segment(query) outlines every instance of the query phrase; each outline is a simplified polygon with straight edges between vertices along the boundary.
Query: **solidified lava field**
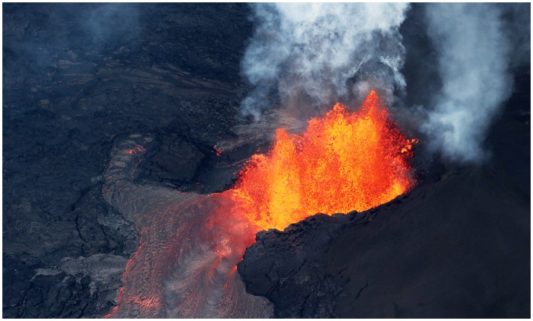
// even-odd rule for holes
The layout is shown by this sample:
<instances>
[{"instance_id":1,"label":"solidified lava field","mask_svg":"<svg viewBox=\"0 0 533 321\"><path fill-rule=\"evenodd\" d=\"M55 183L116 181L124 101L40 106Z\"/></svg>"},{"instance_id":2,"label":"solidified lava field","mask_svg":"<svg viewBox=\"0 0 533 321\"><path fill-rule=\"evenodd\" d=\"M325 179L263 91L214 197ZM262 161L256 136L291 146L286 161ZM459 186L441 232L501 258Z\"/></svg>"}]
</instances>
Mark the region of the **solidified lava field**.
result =
<instances>
[{"instance_id":1,"label":"solidified lava field","mask_svg":"<svg viewBox=\"0 0 533 321\"><path fill-rule=\"evenodd\" d=\"M321 11L241 4L3 4L3 316L8 318L141 317L364 317L530 317L530 4L449 6L434 11L430 5L414 4L368 12L360 19L350 18L358 12L330 7L328 19L313 21L324 29L333 28L324 41L312 42L320 32L305 33L306 21L321 15ZM378 95L383 108L375 115L363 106ZM478 38L477 47L490 46L483 55L469 51L471 35ZM259 63L286 55L272 71ZM335 22L355 24L352 31L335 32ZM345 62L341 50L352 45L354 62ZM303 44L314 44L307 60L297 59L308 50ZM466 102L472 106L455 114L453 107ZM446 37L462 27L459 42ZM447 13L461 22L445 24ZM423 111L433 105L442 107L435 113ZM336 41L353 37L362 43ZM335 59L319 59L323 51ZM495 106L483 110L475 104ZM358 31L370 29L359 39ZM295 49L282 46L293 41Z\"/></svg>"}]
</instances>

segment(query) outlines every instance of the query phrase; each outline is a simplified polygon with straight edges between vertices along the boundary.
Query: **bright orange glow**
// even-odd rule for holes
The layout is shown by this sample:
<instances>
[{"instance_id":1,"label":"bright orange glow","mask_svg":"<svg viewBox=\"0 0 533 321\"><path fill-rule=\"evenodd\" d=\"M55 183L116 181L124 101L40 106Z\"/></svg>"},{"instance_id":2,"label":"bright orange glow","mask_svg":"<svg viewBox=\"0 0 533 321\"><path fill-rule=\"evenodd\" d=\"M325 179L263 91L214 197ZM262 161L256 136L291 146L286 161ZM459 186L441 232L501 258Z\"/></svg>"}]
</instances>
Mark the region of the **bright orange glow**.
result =
<instances>
[{"instance_id":1,"label":"bright orange glow","mask_svg":"<svg viewBox=\"0 0 533 321\"><path fill-rule=\"evenodd\" d=\"M250 223L256 226L258 230L274 228L282 230L289 225L317 213L331 214L355 210L364 211L390 201L407 191L414 184L407 159L412 156L412 145L418 141L405 138L395 126L391 123L387 109L382 105L376 92L371 91L358 111L350 112L341 104L337 104L321 118L310 119L307 128L303 134L291 134L283 129L276 130L274 145L268 153L254 155L240 174L240 178L231 193L231 198L235 201L237 210L245 215Z\"/></svg>"},{"instance_id":2,"label":"bright orange glow","mask_svg":"<svg viewBox=\"0 0 533 321\"><path fill-rule=\"evenodd\" d=\"M168 313L176 313L182 317L235 316L256 303L245 291L236 269L248 246L253 245L257 231L273 228L281 230L288 226L316 213L332 214L366 210L387 202L406 192L414 185L408 160L412 155L417 139L406 139L389 119L388 111L380 102L377 93L372 90L357 112L350 112L342 104L337 104L321 118L312 118L303 134L291 134L281 128L277 130L273 146L267 154L255 154L241 172L235 187L226 191L207 195L176 193L172 203L165 192L160 195L161 199L153 209L134 203L136 224L139 229L139 246L127 263L123 275L123 285L117 294L117 304L105 317L114 318L127 316L154 317L166 317ZM119 156L136 154L144 151L142 146L121 150Z\"/></svg>"}]
</instances>

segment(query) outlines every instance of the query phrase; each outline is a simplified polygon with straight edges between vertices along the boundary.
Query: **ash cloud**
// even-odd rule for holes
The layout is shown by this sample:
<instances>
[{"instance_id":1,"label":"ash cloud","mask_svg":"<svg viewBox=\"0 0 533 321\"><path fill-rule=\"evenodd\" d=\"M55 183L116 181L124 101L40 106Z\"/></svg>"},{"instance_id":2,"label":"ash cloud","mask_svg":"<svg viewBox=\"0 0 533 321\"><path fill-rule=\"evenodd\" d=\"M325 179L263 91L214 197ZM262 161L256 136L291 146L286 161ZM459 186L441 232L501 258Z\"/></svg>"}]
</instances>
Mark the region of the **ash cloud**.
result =
<instances>
[{"instance_id":1,"label":"ash cloud","mask_svg":"<svg viewBox=\"0 0 533 321\"><path fill-rule=\"evenodd\" d=\"M511 45L504 31L501 8L496 5L474 4L433 4L427 6L425 11L428 28L428 33L439 56L438 61L442 88L435 98L431 107L427 112L427 118L421 129L427 136L430 149L440 153L447 159L462 162L477 162L485 160L488 154L483 148L483 142L492 119L496 116L511 92L512 86L512 77L508 69Z\"/></svg>"},{"instance_id":2,"label":"ash cloud","mask_svg":"<svg viewBox=\"0 0 533 321\"><path fill-rule=\"evenodd\" d=\"M401 92L405 86L405 81L400 71L403 65L405 53L398 28L404 19L408 5L399 3L391 4L366 4L362 3L338 4L296 4L285 3L281 4L257 4L252 7L256 29L242 61L242 72L254 90L242 101L242 112L246 115L252 115L257 121L265 111L274 105L281 104L284 109L294 110L304 117L317 110L328 107L334 101L360 99L371 88L379 88L388 103L393 100L395 92Z\"/></svg>"}]
</instances>

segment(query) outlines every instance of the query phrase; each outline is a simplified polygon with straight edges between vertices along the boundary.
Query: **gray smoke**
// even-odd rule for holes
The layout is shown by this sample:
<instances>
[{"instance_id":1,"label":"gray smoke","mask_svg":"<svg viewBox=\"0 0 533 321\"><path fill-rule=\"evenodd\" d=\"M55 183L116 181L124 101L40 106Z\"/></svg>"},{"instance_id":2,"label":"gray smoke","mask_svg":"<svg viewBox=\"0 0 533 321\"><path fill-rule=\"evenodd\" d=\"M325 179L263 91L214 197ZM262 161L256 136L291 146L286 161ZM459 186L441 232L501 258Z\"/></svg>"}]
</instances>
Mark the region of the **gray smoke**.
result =
<instances>
[{"instance_id":1,"label":"gray smoke","mask_svg":"<svg viewBox=\"0 0 533 321\"><path fill-rule=\"evenodd\" d=\"M256 31L246 52L242 64L242 72L253 87L252 91L242 102L242 110L244 114L253 115L256 120L260 118L263 112L277 102L285 108L301 111L328 107L332 102L349 98L361 98L371 87L380 89L388 102L392 100L395 89L401 91L405 86L404 78L399 71L403 64L405 52L398 29L404 19L408 5L399 3L389 4L366 4L362 3L336 4L300 4L281 3L277 4L260 4L253 6L254 20L256 24Z\"/></svg>"},{"instance_id":2,"label":"gray smoke","mask_svg":"<svg viewBox=\"0 0 533 321\"><path fill-rule=\"evenodd\" d=\"M430 149L441 152L448 159L466 162L482 161L487 155L482 146L490 123L508 97L512 88L512 77L508 71L510 46L503 32L500 8L496 5L482 4L434 4L426 6L426 12L429 34L439 55L439 70L443 86L428 114L427 120L422 127L423 132L428 136Z\"/></svg>"}]
</instances>

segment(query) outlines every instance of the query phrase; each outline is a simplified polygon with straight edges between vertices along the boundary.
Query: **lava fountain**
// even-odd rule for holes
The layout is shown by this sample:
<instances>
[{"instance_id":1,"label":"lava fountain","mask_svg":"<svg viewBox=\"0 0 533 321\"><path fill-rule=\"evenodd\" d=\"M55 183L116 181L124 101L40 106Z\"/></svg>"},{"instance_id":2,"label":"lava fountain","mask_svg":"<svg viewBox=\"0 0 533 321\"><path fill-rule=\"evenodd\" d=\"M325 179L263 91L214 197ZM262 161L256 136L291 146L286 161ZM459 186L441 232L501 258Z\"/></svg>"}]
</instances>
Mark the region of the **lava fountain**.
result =
<instances>
[{"instance_id":1,"label":"lava fountain","mask_svg":"<svg viewBox=\"0 0 533 321\"><path fill-rule=\"evenodd\" d=\"M139 232L139 246L126 265L116 305L106 317L271 317L271 307L266 299L248 294L236 270L237 263L241 261L246 248L253 243L257 231L274 228L280 230L315 213L333 214L340 212L363 211L387 202L406 192L414 183L408 161L412 154L412 146L416 141L403 136L390 119L376 92L372 90L359 109L352 113L338 103L321 118L312 118L303 134L291 134L283 129L277 129L272 149L267 153L253 155L240 174L236 186L223 192L206 195L180 192L161 186L139 184L135 180L142 157L152 139L138 134L131 135L127 140L117 143L112 151L110 164L104 176L103 192L105 200L135 225Z\"/></svg>"},{"instance_id":2,"label":"lava fountain","mask_svg":"<svg viewBox=\"0 0 533 321\"><path fill-rule=\"evenodd\" d=\"M309 120L307 128L303 134L290 134L283 129L278 129L275 134L275 139L272 149L266 154L255 154L243 170L235 187L230 193L237 207L235 210L245 216L259 230L273 228L282 230L287 226L316 213L332 214L342 212L363 211L390 201L405 192L414 184L408 160L412 155L412 147L416 140L405 138L391 121L387 110L382 104L376 91L372 89L357 112L349 112L343 104L338 103L322 117Z\"/></svg>"}]
</instances>

